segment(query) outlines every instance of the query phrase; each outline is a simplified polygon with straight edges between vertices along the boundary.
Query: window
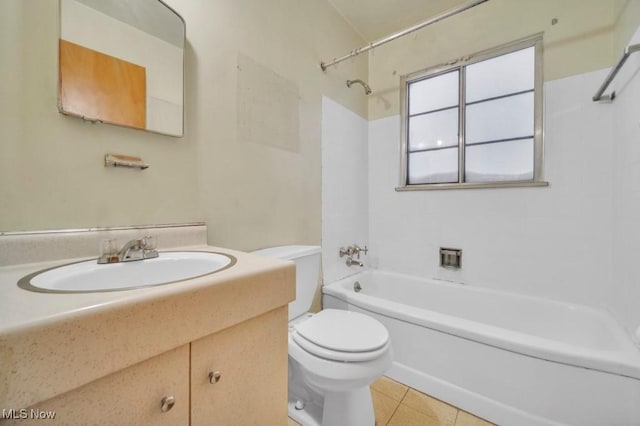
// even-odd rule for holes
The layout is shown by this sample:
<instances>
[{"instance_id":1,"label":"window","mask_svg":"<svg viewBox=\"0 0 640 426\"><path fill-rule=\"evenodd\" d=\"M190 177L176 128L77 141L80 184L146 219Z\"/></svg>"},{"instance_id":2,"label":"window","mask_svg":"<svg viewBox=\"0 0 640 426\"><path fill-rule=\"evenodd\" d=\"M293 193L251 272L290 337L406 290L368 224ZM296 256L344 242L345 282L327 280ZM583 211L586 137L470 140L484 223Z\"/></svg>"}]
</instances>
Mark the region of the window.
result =
<instances>
[{"instance_id":1,"label":"window","mask_svg":"<svg viewBox=\"0 0 640 426\"><path fill-rule=\"evenodd\" d=\"M498 186L538 186L547 185L542 180L542 91L541 36L536 36L494 49L466 57L451 64L440 66L402 77L402 166L401 187L397 190L460 188Z\"/></svg>"}]
</instances>

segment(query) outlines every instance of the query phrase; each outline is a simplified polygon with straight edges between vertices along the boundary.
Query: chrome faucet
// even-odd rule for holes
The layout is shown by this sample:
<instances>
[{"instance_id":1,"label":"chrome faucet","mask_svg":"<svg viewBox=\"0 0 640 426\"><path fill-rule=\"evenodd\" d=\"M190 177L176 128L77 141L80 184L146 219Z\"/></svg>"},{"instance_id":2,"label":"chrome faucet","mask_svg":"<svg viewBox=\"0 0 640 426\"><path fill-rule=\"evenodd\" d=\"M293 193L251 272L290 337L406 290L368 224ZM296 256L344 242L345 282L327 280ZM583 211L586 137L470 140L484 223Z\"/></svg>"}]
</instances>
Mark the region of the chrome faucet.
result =
<instances>
[{"instance_id":1,"label":"chrome faucet","mask_svg":"<svg viewBox=\"0 0 640 426\"><path fill-rule=\"evenodd\" d=\"M364 253L365 255L368 253L368 249L366 246L362 248L355 244L347 247L340 247L339 252L340 257L347 256L346 262L347 266L359 266L363 268L364 264L358 260L354 260L354 255L360 260L360 252Z\"/></svg>"},{"instance_id":2,"label":"chrome faucet","mask_svg":"<svg viewBox=\"0 0 640 426\"><path fill-rule=\"evenodd\" d=\"M363 248L359 247L359 246L355 244L352 246L353 252L353 253L357 255L358 259L360 258L360 254L362 251L365 255L368 253L368 249L366 246Z\"/></svg>"},{"instance_id":3,"label":"chrome faucet","mask_svg":"<svg viewBox=\"0 0 640 426\"><path fill-rule=\"evenodd\" d=\"M116 253L103 253L98 259L98 264L114 263L136 261L158 257L158 253L155 248L155 242L153 237L147 236L140 239L134 239L129 241Z\"/></svg>"},{"instance_id":4,"label":"chrome faucet","mask_svg":"<svg viewBox=\"0 0 640 426\"><path fill-rule=\"evenodd\" d=\"M363 263L358 260L354 260L350 255L348 258L347 256L346 265L349 266L358 266L363 267L364 265Z\"/></svg>"}]
</instances>

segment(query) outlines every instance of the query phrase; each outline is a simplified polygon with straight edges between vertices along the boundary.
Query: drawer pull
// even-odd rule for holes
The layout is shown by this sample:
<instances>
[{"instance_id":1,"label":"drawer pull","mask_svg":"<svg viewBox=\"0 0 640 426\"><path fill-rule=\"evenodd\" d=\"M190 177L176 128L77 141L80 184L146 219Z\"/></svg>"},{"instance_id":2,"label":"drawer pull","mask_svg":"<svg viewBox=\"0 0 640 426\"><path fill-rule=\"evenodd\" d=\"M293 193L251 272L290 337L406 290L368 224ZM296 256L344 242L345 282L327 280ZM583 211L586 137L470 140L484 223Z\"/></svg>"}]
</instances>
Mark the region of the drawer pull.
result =
<instances>
[{"instance_id":1,"label":"drawer pull","mask_svg":"<svg viewBox=\"0 0 640 426\"><path fill-rule=\"evenodd\" d=\"M221 378L221 372L217 370L209 373L209 380L210 384L215 384L219 382Z\"/></svg>"},{"instance_id":2,"label":"drawer pull","mask_svg":"<svg viewBox=\"0 0 640 426\"><path fill-rule=\"evenodd\" d=\"M163 412L167 412L172 409L175 404L175 398L172 396L166 396L168 397L164 397L161 401L161 411Z\"/></svg>"}]
</instances>

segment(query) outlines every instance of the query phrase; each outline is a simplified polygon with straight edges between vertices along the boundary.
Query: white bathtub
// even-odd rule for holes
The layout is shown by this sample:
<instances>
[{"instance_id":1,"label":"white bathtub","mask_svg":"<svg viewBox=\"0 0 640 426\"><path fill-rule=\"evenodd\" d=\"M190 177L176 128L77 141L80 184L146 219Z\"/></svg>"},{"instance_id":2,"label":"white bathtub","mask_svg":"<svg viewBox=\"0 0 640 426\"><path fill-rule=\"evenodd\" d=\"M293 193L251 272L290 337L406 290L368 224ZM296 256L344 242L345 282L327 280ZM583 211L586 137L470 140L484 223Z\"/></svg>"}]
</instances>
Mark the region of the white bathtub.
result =
<instances>
[{"instance_id":1,"label":"white bathtub","mask_svg":"<svg viewBox=\"0 0 640 426\"><path fill-rule=\"evenodd\" d=\"M338 308L364 312L378 319L389 329L395 354L395 361L388 375L404 383L501 425L539 425L560 424L583 425L640 425L640 351L620 325L608 313L587 307L497 291L379 271L367 271L322 287L324 308ZM356 280L362 286L361 292L353 291Z\"/></svg>"}]
</instances>

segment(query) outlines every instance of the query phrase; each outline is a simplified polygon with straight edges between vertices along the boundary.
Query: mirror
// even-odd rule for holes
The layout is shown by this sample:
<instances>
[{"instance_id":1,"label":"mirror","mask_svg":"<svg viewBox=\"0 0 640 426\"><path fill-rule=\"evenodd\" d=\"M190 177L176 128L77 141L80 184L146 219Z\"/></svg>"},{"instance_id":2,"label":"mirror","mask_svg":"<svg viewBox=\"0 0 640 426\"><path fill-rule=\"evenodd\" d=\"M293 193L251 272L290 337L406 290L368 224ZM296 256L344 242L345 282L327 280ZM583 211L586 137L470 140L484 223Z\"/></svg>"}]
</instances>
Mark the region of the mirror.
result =
<instances>
[{"instance_id":1,"label":"mirror","mask_svg":"<svg viewBox=\"0 0 640 426\"><path fill-rule=\"evenodd\" d=\"M173 136L183 136L183 90L185 27L183 19L160 0L60 0L59 81L58 106L60 112L89 120L136 128Z\"/></svg>"}]
</instances>

